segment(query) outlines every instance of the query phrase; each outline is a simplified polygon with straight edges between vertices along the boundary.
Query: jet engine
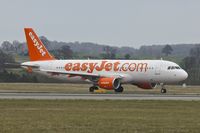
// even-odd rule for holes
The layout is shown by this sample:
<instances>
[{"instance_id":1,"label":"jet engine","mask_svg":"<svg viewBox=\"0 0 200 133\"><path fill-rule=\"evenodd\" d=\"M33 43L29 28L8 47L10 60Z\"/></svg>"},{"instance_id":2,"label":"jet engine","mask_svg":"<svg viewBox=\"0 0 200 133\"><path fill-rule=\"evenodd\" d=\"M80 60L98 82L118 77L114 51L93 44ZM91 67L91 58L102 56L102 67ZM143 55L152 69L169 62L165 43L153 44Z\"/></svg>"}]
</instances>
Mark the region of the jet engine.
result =
<instances>
[{"instance_id":1,"label":"jet engine","mask_svg":"<svg viewBox=\"0 0 200 133\"><path fill-rule=\"evenodd\" d=\"M108 78L104 77L106 78L100 78L98 82L98 86L101 88L109 90L118 89L120 86L120 80L116 78L112 77Z\"/></svg>"},{"instance_id":2,"label":"jet engine","mask_svg":"<svg viewBox=\"0 0 200 133\"><path fill-rule=\"evenodd\" d=\"M150 83L146 82L148 83L144 83L134 84L135 85L139 87L139 88L146 89L152 89L156 87L156 83Z\"/></svg>"}]
</instances>

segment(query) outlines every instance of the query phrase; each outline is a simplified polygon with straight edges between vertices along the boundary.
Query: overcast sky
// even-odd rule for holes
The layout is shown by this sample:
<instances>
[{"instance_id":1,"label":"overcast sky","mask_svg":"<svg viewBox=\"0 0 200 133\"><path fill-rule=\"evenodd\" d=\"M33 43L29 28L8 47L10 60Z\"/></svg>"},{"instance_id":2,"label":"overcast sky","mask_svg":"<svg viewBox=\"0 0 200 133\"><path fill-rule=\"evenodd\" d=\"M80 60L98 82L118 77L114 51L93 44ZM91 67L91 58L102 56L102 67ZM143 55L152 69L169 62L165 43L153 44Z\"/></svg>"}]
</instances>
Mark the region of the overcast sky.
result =
<instances>
[{"instance_id":1,"label":"overcast sky","mask_svg":"<svg viewBox=\"0 0 200 133\"><path fill-rule=\"evenodd\" d=\"M91 42L119 46L127 46L138 47L142 45L162 44L189 43L200 43L200 0L0 0L0 43L5 40L12 41L14 40L25 41L23 29L25 27L33 27L39 36L44 35L50 40L70 42L78 41L83 42Z\"/></svg>"}]
</instances>

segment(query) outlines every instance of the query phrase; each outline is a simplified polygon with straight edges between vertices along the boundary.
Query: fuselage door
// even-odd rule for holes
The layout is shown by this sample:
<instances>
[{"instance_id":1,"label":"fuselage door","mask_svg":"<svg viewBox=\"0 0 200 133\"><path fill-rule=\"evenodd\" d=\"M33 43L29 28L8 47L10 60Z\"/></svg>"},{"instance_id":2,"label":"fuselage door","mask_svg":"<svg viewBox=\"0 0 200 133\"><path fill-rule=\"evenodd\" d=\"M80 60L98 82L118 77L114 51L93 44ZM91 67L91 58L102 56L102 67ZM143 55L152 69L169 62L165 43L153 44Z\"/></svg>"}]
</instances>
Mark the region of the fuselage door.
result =
<instances>
[{"instance_id":1,"label":"fuselage door","mask_svg":"<svg viewBox=\"0 0 200 133\"><path fill-rule=\"evenodd\" d=\"M161 73L161 68L162 66L160 62L156 64L155 67L155 75L160 75Z\"/></svg>"}]
</instances>

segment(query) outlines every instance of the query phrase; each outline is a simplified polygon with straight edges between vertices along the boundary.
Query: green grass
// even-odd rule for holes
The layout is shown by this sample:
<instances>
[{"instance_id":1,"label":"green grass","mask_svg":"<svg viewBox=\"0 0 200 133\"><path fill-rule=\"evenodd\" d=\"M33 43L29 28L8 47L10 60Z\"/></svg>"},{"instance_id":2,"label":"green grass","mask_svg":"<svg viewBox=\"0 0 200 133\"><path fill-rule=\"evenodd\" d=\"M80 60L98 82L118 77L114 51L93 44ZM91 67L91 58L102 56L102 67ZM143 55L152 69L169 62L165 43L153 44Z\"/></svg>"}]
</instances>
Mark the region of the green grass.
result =
<instances>
[{"instance_id":1,"label":"green grass","mask_svg":"<svg viewBox=\"0 0 200 133\"><path fill-rule=\"evenodd\" d=\"M51 83L0 83L0 92L55 92L72 93L87 93L90 85L82 84L67 84L59 83L61 84Z\"/></svg>"},{"instance_id":2,"label":"green grass","mask_svg":"<svg viewBox=\"0 0 200 133\"><path fill-rule=\"evenodd\" d=\"M175 132L190 133L194 132L198 133L200 130L200 101L138 101L134 100L126 101L114 100L116 101L106 100L99 101L85 100L0 100L0 132L6 132L19 133L23 132L34 133L47 133L61 132L78 133L133 133L143 132L154 133L170 133Z\"/></svg>"},{"instance_id":3,"label":"green grass","mask_svg":"<svg viewBox=\"0 0 200 133\"><path fill-rule=\"evenodd\" d=\"M92 85L90 84L76 84L52 83L0 83L0 92L51 92L70 93L89 93L88 90L89 90L88 88ZM169 94L192 94L199 94L200 96L200 86L188 86L184 88L182 86L178 86L174 85L172 86L166 86L168 95ZM138 94L143 93L141 94L147 93L156 94L160 94L160 86L157 86L157 88L148 90L138 88L138 87L131 85L123 85L124 89L124 92L122 93L136 93ZM114 91L112 90L110 91L106 91L106 93L114 93Z\"/></svg>"}]
</instances>

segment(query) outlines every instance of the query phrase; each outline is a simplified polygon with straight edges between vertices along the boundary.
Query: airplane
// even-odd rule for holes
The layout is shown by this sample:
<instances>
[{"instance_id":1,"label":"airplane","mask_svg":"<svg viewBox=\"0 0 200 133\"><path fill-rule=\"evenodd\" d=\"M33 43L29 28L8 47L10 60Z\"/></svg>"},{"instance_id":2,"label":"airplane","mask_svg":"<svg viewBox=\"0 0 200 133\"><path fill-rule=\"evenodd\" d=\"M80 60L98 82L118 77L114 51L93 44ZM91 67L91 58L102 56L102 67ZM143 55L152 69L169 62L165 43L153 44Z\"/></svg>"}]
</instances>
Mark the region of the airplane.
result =
<instances>
[{"instance_id":1,"label":"airplane","mask_svg":"<svg viewBox=\"0 0 200 133\"><path fill-rule=\"evenodd\" d=\"M33 72L69 82L74 83L91 83L92 85L89 89L90 93L100 88L108 90L113 90L120 93L123 92L124 89L122 85L126 84L130 84L135 85L143 89L152 89L156 87L159 83L161 86L161 93L166 93L167 91L165 87L166 84L170 84L179 82L187 79L188 75L186 71L182 69L179 65L173 62L164 60L103 60L89 60L91 59L85 60L59 60L54 58L48 51L42 42L36 34L32 28L24 28L27 43L29 54L30 61L21 63L21 67L22 67L31 73Z\"/></svg>"}]
</instances>

